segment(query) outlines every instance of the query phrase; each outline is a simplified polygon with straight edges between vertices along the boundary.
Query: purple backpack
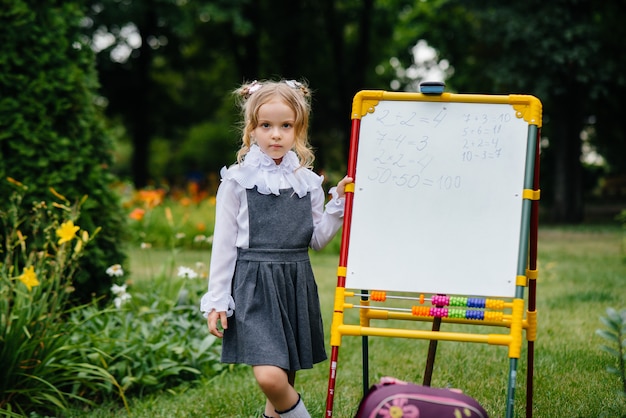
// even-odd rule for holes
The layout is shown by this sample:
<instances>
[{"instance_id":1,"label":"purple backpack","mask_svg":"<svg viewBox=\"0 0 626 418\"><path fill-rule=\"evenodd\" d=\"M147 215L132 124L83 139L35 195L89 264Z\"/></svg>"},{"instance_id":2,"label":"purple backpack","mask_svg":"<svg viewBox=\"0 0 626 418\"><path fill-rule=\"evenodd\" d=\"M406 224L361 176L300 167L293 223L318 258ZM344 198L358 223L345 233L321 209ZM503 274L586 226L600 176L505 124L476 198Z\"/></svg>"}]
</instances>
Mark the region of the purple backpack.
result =
<instances>
[{"instance_id":1,"label":"purple backpack","mask_svg":"<svg viewBox=\"0 0 626 418\"><path fill-rule=\"evenodd\" d=\"M455 390L427 387L401 381L393 378L383 377L379 384L373 385L361 401L355 418L484 418L488 418L487 413L479 403L471 397Z\"/></svg>"}]
</instances>

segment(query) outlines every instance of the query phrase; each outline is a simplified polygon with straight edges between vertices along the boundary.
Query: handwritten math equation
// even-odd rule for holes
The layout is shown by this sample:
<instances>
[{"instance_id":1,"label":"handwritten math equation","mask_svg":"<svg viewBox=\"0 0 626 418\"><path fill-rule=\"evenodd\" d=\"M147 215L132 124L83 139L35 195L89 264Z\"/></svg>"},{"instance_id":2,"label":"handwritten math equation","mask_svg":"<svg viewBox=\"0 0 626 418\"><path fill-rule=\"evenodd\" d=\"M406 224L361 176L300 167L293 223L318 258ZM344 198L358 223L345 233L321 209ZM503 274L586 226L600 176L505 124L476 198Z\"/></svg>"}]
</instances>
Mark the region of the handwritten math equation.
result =
<instances>
[{"instance_id":1,"label":"handwritten math equation","mask_svg":"<svg viewBox=\"0 0 626 418\"><path fill-rule=\"evenodd\" d=\"M475 165L488 160L497 160L501 158L506 140L507 125L515 117L509 113L499 111L492 114L485 112L451 112L447 103L440 107L426 111L394 110L382 108L374 113L373 128L369 128L367 134L368 145L372 147L368 155L369 162L366 177L371 182L393 185L412 189L417 187L447 190L461 189L463 182L462 165Z\"/></svg>"},{"instance_id":2,"label":"handwritten math equation","mask_svg":"<svg viewBox=\"0 0 626 418\"><path fill-rule=\"evenodd\" d=\"M463 126L461 136L463 141L462 158L462 162L468 162L500 158L502 154L502 147L504 143L502 139L503 131L503 127L512 120L511 114L505 113L499 113L495 115L490 115L486 113L464 113L462 117Z\"/></svg>"}]
</instances>

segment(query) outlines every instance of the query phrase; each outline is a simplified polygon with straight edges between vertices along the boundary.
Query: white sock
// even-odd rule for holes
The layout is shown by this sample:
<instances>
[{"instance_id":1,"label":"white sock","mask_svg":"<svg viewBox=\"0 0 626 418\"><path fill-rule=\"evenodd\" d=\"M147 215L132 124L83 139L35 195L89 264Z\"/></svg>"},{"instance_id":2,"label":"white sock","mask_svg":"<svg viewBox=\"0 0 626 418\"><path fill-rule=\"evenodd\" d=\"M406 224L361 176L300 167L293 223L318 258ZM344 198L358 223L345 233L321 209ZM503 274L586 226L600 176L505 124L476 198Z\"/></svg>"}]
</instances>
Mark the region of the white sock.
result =
<instances>
[{"instance_id":1,"label":"white sock","mask_svg":"<svg viewBox=\"0 0 626 418\"><path fill-rule=\"evenodd\" d=\"M299 396L298 402L291 408L286 411L282 412L276 411L281 418L311 418L311 417L306 408L303 402Z\"/></svg>"}]
</instances>

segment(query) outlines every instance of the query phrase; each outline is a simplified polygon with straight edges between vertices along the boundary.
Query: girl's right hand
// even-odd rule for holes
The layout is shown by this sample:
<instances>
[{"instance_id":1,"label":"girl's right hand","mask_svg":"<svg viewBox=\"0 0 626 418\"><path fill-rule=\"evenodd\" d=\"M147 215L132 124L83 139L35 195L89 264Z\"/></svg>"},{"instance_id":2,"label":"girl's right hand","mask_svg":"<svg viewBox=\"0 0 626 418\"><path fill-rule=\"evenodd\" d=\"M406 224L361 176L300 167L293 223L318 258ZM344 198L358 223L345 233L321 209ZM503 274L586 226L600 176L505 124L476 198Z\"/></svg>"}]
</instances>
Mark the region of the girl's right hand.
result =
<instances>
[{"instance_id":1,"label":"girl's right hand","mask_svg":"<svg viewBox=\"0 0 626 418\"><path fill-rule=\"evenodd\" d=\"M225 311L221 312L217 312L214 308L209 314L207 318L207 322L210 333L215 336L219 338L223 338L223 332L218 329L218 325L221 325L222 329L227 329L227 314Z\"/></svg>"},{"instance_id":2,"label":"girl's right hand","mask_svg":"<svg viewBox=\"0 0 626 418\"><path fill-rule=\"evenodd\" d=\"M337 187L337 193L339 198L343 198L345 195L345 189L346 185L354 182L353 178L346 175L343 179L338 182Z\"/></svg>"}]
</instances>

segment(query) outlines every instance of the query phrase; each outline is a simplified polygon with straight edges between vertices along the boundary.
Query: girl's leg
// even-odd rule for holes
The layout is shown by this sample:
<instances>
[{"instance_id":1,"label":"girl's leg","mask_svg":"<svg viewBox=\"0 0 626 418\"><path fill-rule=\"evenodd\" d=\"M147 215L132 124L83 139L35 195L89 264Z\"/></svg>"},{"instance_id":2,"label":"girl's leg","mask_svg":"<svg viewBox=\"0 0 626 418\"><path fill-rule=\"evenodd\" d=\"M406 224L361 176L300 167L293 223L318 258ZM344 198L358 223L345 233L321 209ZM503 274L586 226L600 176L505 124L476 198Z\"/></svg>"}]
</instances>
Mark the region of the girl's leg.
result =
<instances>
[{"instance_id":1,"label":"girl's leg","mask_svg":"<svg viewBox=\"0 0 626 418\"><path fill-rule=\"evenodd\" d=\"M266 402L264 417L271 418L279 418L279 416L277 412L276 414L276 409L272 403L268 399ZM288 371L287 374L288 382L291 387L295 387L295 380L296 372L294 371Z\"/></svg>"},{"instance_id":2,"label":"girl's leg","mask_svg":"<svg viewBox=\"0 0 626 418\"><path fill-rule=\"evenodd\" d=\"M298 405L300 410L306 411L298 393L296 391L293 386L295 382L295 372L289 372L274 366L254 366L253 371L256 379L261 389L267 398L264 414L268 417L273 417L278 418L279 416L275 411L289 411Z\"/></svg>"},{"instance_id":3,"label":"girl's leg","mask_svg":"<svg viewBox=\"0 0 626 418\"><path fill-rule=\"evenodd\" d=\"M278 413L275 412L275 409L269 400L266 400L266 402L265 409L263 414L263 418L280 418L278 414Z\"/></svg>"}]
</instances>

